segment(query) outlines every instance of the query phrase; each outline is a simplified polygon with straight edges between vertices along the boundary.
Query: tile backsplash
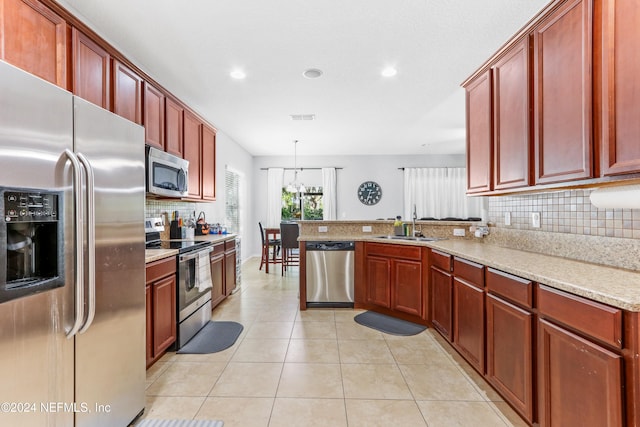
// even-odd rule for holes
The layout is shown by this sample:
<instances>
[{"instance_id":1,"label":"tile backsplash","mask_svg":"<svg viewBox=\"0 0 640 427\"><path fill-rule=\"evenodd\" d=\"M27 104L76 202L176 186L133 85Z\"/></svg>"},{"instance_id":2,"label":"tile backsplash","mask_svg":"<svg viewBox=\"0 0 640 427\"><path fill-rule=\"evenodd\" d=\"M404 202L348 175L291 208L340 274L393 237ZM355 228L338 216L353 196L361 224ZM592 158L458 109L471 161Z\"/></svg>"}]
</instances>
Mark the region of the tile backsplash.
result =
<instances>
[{"instance_id":1,"label":"tile backsplash","mask_svg":"<svg viewBox=\"0 0 640 427\"><path fill-rule=\"evenodd\" d=\"M640 239L640 209L599 209L591 204L589 196L592 190L586 189L579 189L537 194L488 197L488 219L495 227L504 228L594 236ZM540 228L532 228L531 215L534 211L540 213ZM508 211L511 216L511 225L505 225L505 215Z\"/></svg>"}]
</instances>

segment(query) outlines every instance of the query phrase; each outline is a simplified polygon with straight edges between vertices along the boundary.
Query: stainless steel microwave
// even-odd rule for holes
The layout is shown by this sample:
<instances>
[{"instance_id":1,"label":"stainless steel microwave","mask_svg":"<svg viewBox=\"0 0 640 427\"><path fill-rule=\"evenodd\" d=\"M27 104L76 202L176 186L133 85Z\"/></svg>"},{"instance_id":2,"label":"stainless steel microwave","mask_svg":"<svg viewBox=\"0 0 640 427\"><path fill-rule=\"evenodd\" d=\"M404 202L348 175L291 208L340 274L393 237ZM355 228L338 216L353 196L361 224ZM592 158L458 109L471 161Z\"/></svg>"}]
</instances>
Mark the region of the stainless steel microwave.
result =
<instances>
[{"instance_id":1,"label":"stainless steel microwave","mask_svg":"<svg viewBox=\"0 0 640 427\"><path fill-rule=\"evenodd\" d=\"M179 198L188 196L188 172L189 162L181 158L148 146L146 158L146 187L147 193L158 196Z\"/></svg>"}]
</instances>

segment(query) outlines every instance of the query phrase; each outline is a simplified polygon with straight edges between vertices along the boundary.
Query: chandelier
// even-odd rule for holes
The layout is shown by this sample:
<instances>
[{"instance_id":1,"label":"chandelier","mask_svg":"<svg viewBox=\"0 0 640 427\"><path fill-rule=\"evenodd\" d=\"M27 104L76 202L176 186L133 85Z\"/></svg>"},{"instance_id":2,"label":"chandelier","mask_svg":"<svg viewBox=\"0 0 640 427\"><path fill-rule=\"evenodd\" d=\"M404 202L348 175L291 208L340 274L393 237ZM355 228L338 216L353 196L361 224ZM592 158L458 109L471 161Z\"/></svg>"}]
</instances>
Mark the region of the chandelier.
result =
<instances>
[{"instance_id":1,"label":"chandelier","mask_svg":"<svg viewBox=\"0 0 640 427\"><path fill-rule=\"evenodd\" d=\"M298 181L297 157L297 146L298 140L294 140L294 180L290 182L286 188L287 191L291 193L302 193L306 192L306 188L303 183Z\"/></svg>"}]
</instances>

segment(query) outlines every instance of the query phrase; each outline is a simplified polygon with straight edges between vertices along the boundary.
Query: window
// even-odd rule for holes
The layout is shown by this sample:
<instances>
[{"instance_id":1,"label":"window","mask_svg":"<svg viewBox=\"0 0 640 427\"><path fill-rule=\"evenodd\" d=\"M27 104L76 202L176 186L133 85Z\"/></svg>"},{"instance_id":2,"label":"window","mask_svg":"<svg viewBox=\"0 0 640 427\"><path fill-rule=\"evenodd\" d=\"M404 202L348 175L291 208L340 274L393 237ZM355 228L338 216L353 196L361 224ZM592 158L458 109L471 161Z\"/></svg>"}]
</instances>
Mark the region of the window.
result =
<instances>
[{"instance_id":1,"label":"window","mask_svg":"<svg viewBox=\"0 0 640 427\"><path fill-rule=\"evenodd\" d=\"M226 167L225 172L225 224L229 233L240 233L240 208L239 204L240 192L240 175Z\"/></svg>"},{"instance_id":2,"label":"window","mask_svg":"<svg viewBox=\"0 0 640 427\"><path fill-rule=\"evenodd\" d=\"M287 191L285 187L282 190L282 211L281 216L282 220L323 220L323 196L322 187L309 187L305 193L294 193Z\"/></svg>"}]
</instances>

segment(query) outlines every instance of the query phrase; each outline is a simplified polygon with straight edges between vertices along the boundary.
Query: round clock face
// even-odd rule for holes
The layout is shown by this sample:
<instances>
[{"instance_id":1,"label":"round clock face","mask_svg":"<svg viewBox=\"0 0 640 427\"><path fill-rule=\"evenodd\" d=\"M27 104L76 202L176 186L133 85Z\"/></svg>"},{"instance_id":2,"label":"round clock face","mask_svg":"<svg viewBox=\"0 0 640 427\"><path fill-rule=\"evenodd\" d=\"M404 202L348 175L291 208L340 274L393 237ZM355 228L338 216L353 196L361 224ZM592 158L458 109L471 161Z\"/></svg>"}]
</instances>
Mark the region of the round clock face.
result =
<instances>
[{"instance_id":1,"label":"round clock face","mask_svg":"<svg viewBox=\"0 0 640 427\"><path fill-rule=\"evenodd\" d=\"M366 181L361 184L358 189L358 197L361 203L368 205L373 205L379 202L382 195L382 191L380 186L376 182L370 181Z\"/></svg>"}]
</instances>

